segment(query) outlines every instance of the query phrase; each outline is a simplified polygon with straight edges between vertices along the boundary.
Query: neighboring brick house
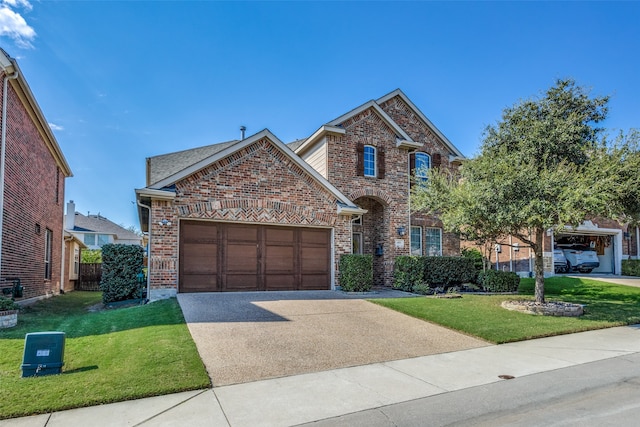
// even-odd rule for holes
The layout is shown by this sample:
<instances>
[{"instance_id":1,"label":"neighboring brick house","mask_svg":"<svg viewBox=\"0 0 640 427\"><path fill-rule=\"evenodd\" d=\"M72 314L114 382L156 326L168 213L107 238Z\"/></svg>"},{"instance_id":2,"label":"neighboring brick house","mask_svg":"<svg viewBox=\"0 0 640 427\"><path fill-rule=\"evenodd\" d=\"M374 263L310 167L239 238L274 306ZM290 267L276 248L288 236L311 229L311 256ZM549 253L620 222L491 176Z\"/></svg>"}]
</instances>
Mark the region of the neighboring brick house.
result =
<instances>
[{"instance_id":1,"label":"neighboring brick house","mask_svg":"<svg viewBox=\"0 0 640 427\"><path fill-rule=\"evenodd\" d=\"M622 274L622 259L639 259L640 249L640 230L636 227L630 227L625 224L621 224L614 220L601 218L591 218L575 228L559 230L549 230L545 235L543 250L545 275L555 275L553 255L553 248L566 248L572 245L589 246L596 251L600 265L591 271L592 273L613 274ZM515 237L506 236L490 243L483 251L493 268L502 270L515 272L523 276L533 275L534 252L525 244ZM465 243L464 246L473 246L473 243Z\"/></svg>"},{"instance_id":2,"label":"neighboring brick house","mask_svg":"<svg viewBox=\"0 0 640 427\"><path fill-rule=\"evenodd\" d=\"M308 138L285 145L267 130L244 139L147 158L147 187L136 190L142 231L149 233L149 282L151 299L177 292L290 289L333 289L337 284L337 267L341 254L360 253L373 255L376 285L391 286L395 257L408 254L459 255L459 239L443 232L441 223L434 217L410 213L409 192L412 171L426 167L455 168L463 155L399 89L377 100L373 100L322 126Z\"/></svg>"},{"instance_id":3,"label":"neighboring brick house","mask_svg":"<svg viewBox=\"0 0 640 427\"><path fill-rule=\"evenodd\" d=\"M65 178L72 175L70 168L22 73L17 64L6 52L0 49L0 77L2 81L2 123L2 149L0 165L0 210L3 214L0 220L0 278L4 287L10 278L18 277L24 287L23 299L58 294L65 281L60 278L66 275L63 259L63 207Z\"/></svg>"}]
</instances>

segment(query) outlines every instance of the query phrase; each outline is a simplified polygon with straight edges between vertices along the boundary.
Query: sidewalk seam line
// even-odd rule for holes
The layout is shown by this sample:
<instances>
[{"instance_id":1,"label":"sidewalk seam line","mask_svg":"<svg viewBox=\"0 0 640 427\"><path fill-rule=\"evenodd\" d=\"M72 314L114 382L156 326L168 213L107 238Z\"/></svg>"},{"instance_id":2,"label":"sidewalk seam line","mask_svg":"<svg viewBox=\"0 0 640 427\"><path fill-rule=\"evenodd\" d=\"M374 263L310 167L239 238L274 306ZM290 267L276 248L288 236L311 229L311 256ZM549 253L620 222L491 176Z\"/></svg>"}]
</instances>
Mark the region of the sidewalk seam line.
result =
<instances>
[{"instance_id":1,"label":"sidewalk seam line","mask_svg":"<svg viewBox=\"0 0 640 427\"><path fill-rule=\"evenodd\" d=\"M187 399L180 402L161 411L148 418L143 420L138 423L133 425L133 427L136 427L141 426L155 418L189 401L198 396L199 396L209 390L210 389L205 389L195 394Z\"/></svg>"}]
</instances>

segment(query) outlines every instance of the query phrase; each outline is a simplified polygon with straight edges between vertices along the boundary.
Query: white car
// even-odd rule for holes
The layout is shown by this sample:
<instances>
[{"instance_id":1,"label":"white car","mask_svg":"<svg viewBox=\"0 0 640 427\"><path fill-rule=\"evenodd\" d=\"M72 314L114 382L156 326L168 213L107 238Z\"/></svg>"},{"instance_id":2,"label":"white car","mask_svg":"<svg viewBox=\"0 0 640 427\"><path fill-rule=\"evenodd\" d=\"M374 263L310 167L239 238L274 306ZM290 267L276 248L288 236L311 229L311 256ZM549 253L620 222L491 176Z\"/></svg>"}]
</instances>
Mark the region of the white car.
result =
<instances>
[{"instance_id":1,"label":"white car","mask_svg":"<svg viewBox=\"0 0 640 427\"><path fill-rule=\"evenodd\" d=\"M598 257L594 249L583 246L572 246L570 247L562 248L567 261L567 267L568 271L577 271L583 273L589 273L600 265Z\"/></svg>"},{"instance_id":2,"label":"white car","mask_svg":"<svg viewBox=\"0 0 640 427\"><path fill-rule=\"evenodd\" d=\"M554 263L554 270L556 274L561 273L567 273L568 269L567 260L562 249L558 248L555 248L553 253Z\"/></svg>"}]
</instances>

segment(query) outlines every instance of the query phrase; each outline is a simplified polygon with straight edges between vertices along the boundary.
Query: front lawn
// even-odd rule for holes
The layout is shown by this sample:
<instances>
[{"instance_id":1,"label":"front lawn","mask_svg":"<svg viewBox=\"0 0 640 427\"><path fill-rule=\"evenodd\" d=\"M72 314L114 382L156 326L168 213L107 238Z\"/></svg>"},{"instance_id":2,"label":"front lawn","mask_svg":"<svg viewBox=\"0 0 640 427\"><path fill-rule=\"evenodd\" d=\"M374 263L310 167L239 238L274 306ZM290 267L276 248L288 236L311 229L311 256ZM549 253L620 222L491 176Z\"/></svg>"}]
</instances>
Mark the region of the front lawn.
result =
<instances>
[{"instance_id":1,"label":"front lawn","mask_svg":"<svg viewBox=\"0 0 640 427\"><path fill-rule=\"evenodd\" d=\"M88 308L101 302L101 293L77 291L40 302L20 312L17 327L0 330L0 419L113 402L183 391L210 387L210 381L187 327L176 299L165 300L142 306L89 312ZM61 375L21 378L21 366L26 332L61 331L66 333L63 371Z\"/></svg>"},{"instance_id":2,"label":"front lawn","mask_svg":"<svg viewBox=\"0 0 640 427\"><path fill-rule=\"evenodd\" d=\"M519 289L520 295L465 295L461 298L451 299L443 299L427 297L370 300L375 303L403 313L478 337L494 343L502 343L624 325L640 323L640 288L612 284L583 278L553 277L545 280L545 295L547 301L561 301L581 304L585 304L585 314L578 318L538 316L505 310L500 305L502 301L518 299L534 299L534 279L522 279Z\"/></svg>"}]
</instances>

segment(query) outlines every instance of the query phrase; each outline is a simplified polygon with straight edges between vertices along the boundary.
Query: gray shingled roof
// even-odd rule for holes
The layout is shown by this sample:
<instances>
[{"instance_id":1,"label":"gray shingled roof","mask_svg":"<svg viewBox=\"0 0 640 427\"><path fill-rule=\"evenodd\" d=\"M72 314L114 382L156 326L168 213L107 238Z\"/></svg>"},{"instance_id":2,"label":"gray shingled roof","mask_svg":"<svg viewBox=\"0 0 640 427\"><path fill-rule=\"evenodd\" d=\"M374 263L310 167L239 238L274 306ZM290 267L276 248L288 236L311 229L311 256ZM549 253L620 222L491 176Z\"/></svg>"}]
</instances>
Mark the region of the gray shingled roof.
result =
<instances>
[{"instance_id":1,"label":"gray shingled roof","mask_svg":"<svg viewBox=\"0 0 640 427\"><path fill-rule=\"evenodd\" d=\"M295 150L303 144L308 138L304 138L286 144L291 150L295 152Z\"/></svg>"},{"instance_id":2,"label":"gray shingled roof","mask_svg":"<svg viewBox=\"0 0 640 427\"><path fill-rule=\"evenodd\" d=\"M114 223L106 218L99 215L92 215L86 216L78 212L75 212L74 225L74 229L69 231L86 232L94 232L104 234L111 234L116 235L119 240L141 240L141 237L130 231Z\"/></svg>"},{"instance_id":3,"label":"gray shingled roof","mask_svg":"<svg viewBox=\"0 0 640 427\"><path fill-rule=\"evenodd\" d=\"M190 149L177 152L160 155L148 158L149 176L147 186L150 186L187 168L196 163L216 154L221 151L240 141L238 140L214 144L207 146Z\"/></svg>"}]
</instances>

